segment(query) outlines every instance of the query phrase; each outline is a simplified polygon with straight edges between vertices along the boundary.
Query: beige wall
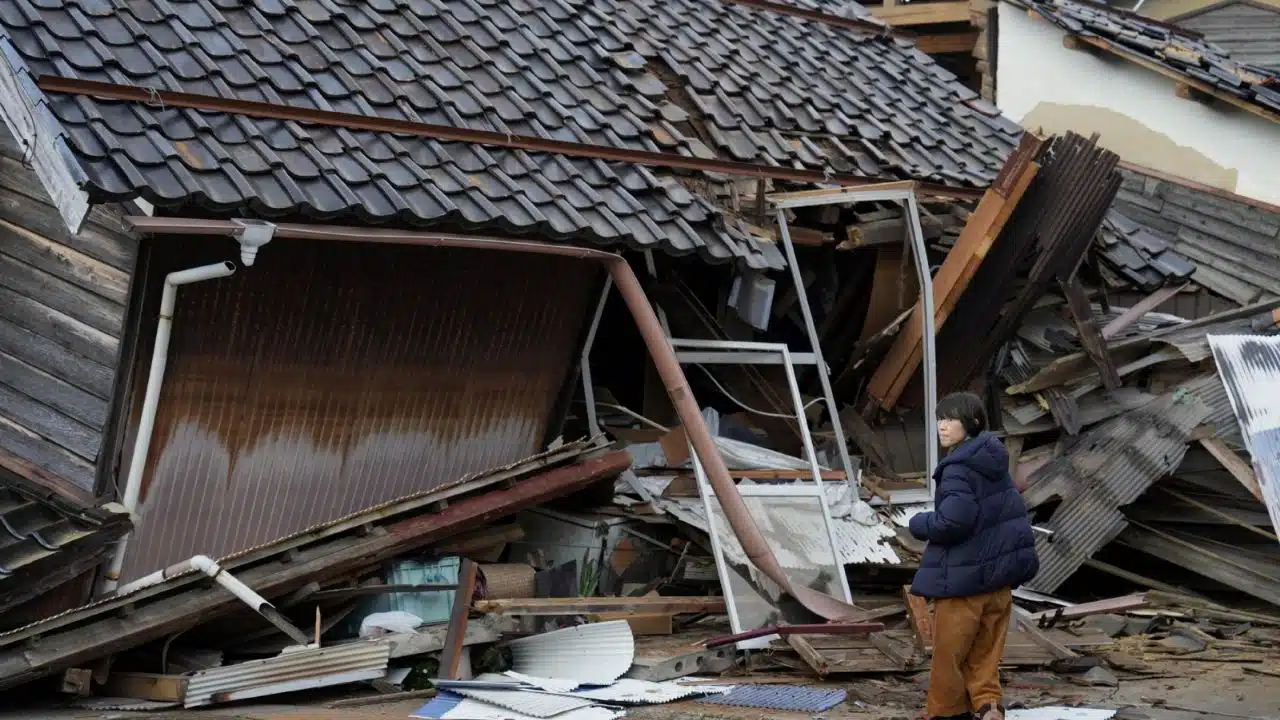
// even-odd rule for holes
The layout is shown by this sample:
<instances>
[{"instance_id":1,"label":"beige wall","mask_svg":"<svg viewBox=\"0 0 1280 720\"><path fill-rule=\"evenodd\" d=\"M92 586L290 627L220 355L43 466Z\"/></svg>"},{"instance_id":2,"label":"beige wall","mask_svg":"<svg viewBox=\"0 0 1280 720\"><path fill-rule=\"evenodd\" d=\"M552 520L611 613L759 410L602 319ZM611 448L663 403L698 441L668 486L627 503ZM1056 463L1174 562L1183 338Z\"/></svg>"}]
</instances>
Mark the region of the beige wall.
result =
<instances>
[{"instance_id":1,"label":"beige wall","mask_svg":"<svg viewBox=\"0 0 1280 720\"><path fill-rule=\"evenodd\" d=\"M1005 115L1027 128L1056 133L1072 130L1083 135L1100 134L1100 143L1131 162L1267 202L1280 203L1280 189L1275 169L1280 161L1280 125L1219 101L1209 105L1176 96L1174 80L1127 60L1105 53L1066 49L1063 44L1064 31L1052 24L1033 19L1012 5L1000 5L997 105Z\"/></svg>"}]
</instances>

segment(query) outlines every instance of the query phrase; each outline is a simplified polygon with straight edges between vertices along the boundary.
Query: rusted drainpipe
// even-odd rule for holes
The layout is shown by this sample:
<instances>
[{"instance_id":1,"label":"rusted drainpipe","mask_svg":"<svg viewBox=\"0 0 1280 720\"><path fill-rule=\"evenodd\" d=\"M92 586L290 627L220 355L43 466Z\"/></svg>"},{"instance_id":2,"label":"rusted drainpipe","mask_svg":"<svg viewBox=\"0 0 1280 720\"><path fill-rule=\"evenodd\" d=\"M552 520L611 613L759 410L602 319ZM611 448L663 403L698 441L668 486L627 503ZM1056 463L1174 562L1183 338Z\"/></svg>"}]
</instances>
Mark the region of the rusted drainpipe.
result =
<instances>
[{"instance_id":1,"label":"rusted drainpipe","mask_svg":"<svg viewBox=\"0 0 1280 720\"><path fill-rule=\"evenodd\" d=\"M595 249L528 241L436 233L304 224L277 224L274 238L284 239L321 240L496 250L600 260L607 267L634 320L690 441L703 465L713 490L732 529L752 564L811 611L827 619L838 619L852 615L858 609L834 597L791 583L749 513L714 442L676 356L638 279L627 262L618 254ZM144 234L233 236L240 226L230 221L161 217L131 216L125 219Z\"/></svg>"}]
</instances>

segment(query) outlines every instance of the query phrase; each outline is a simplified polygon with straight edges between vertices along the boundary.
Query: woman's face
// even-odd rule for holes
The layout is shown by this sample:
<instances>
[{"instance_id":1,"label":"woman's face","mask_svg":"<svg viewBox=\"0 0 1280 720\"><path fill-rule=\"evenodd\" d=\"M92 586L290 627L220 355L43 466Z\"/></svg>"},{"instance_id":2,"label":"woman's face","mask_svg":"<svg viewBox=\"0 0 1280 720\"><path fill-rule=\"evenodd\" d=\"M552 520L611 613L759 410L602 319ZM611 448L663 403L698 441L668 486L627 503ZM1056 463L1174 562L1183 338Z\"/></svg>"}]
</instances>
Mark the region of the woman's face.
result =
<instances>
[{"instance_id":1,"label":"woman's face","mask_svg":"<svg viewBox=\"0 0 1280 720\"><path fill-rule=\"evenodd\" d=\"M963 424L959 420L951 419L938 419L938 426L939 439L943 448L949 449L963 442L967 438Z\"/></svg>"}]
</instances>

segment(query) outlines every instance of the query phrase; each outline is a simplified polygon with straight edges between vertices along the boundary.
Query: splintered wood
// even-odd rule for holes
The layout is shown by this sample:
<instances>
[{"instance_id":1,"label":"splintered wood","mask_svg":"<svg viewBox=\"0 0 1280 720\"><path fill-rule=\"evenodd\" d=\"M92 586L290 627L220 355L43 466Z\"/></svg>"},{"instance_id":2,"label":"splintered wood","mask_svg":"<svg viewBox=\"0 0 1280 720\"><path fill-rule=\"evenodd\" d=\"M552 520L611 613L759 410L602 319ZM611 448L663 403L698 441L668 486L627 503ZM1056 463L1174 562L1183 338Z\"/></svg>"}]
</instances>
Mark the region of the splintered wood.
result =
<instances>
[{"instance_id":1,"label":"splintered wood","mask_svg":"<svg viewBox=\"0 0 1280 720\"><path fill-rule=\"evenodd\" d=\"M1023 136L1016 151L1010 155L995 182L986 192L966 224L933 281L935 332L945 323L1039 169L1040 165L1036 161L1045 140L1028 131ZM921 302L917 301L911 316L871 379L868 388L872 401L885 409L893 408L923 359L923 311Z\"/></svg>"}]
</instances>

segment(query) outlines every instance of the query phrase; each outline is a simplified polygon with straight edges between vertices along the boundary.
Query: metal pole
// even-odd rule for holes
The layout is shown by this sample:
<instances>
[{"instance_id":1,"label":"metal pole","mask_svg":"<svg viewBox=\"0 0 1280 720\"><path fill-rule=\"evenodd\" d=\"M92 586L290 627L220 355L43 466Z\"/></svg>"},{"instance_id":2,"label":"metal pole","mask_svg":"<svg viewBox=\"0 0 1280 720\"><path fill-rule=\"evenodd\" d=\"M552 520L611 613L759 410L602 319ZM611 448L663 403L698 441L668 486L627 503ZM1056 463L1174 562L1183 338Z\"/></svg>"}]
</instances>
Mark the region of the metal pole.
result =
<instances>
[{"instance_id":1,"label":"metal pole","mask_svg":"<svg viewBox=\"0 0 1280 720\"><path fill-rule=\"evenodd\" d=\"M580 372L583 384L584 400L586 404L587 422L592 438L601 434L595 404L595 398L589 360L600 321L613 283L612 276L606 275L605 282L580 356Z\"/></svg>"},{"instance_id":2,"label":"metal pole","mask_svg":"<svg viewBox=\"0 0 1280 720\"><path fill-rule=\"evenodd\" d=\"M908 224L921 290L923 329L922 333L923 355L923 371L925 395L925 414L926 476L931 501L935 490L932 474L938 463L938 450L935 418L937 405L936 347L935 312L932 278L929 269L926 247L919 219L919 211L914 191L907 194L906 205Z\"/></svg>"},{"instance_id":3,"label":"metal pole","mask_svg":"<svg viewBox=\"0 0 1280 720\"><path fill-rule=\"evenodd\" d=\"M776 215L785 255L796 290L799 304L818 369L818 375L822 386L843 468L846 474L846 480L856 497L861 478L856 476L839 416L839 411L829 379L829 371L822 354L817 329L813 319L804 284L790 236L784 209L778 209ZM803 427L805 423L803 414L797 420Z\"/></svg>"}]
</instances>

